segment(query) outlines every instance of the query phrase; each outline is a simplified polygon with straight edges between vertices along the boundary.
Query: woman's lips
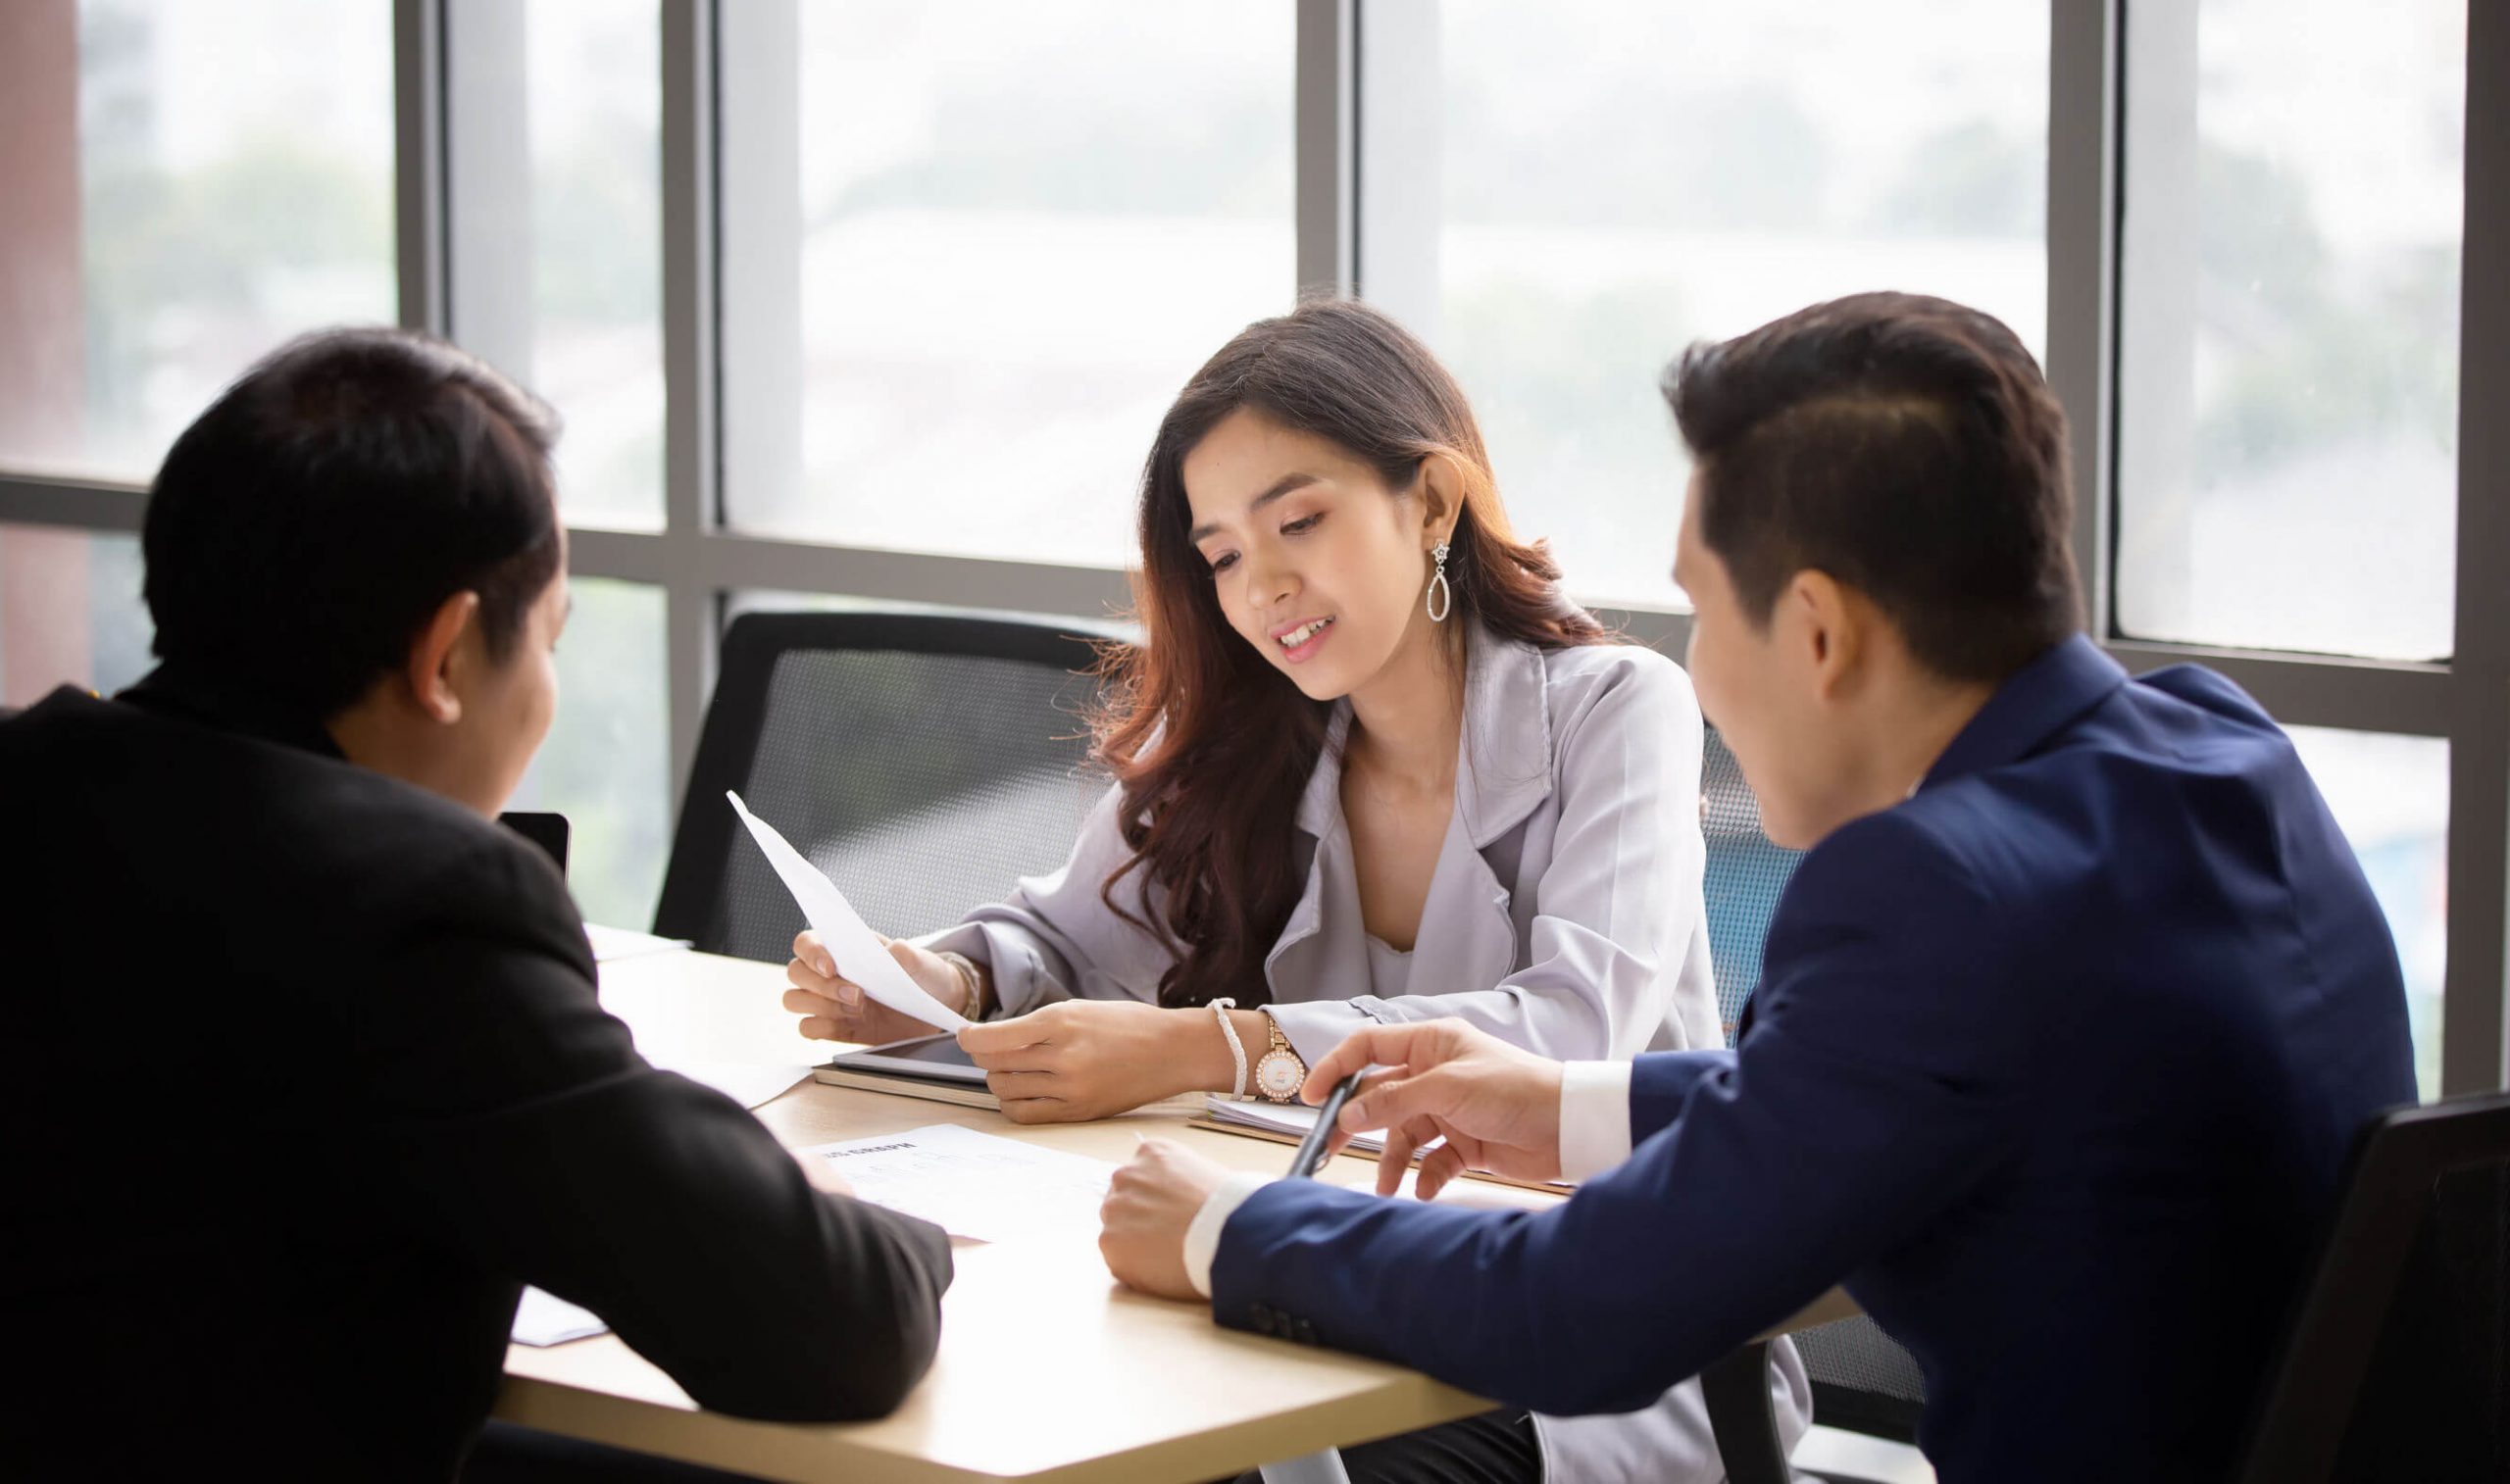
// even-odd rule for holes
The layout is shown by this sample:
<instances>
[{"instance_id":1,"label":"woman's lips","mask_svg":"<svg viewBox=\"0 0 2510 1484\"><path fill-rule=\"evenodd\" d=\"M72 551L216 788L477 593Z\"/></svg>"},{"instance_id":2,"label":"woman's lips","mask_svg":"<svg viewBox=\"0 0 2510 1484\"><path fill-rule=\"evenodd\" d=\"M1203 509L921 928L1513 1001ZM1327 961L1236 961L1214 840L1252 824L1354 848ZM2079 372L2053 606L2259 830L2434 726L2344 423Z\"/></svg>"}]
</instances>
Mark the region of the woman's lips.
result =
<instances>
[{"instance_id":1,"label":"woman's lips","mask_svg":"<svg viewBox=\"0 0 2510 1484\"><path fill-rule=\"evenodd\" d=\"M1294 626L1283 634L1275 638L1274 642L1281 646L1282 660L1291 665L1303 663L1314 655L1334 631L1334 622L1330 617L1304 625ZM1302 627L1310 629L1305 638L1296 644L1284 643L1287 636L1301 632Z\"/></svg>"}]
</instances>

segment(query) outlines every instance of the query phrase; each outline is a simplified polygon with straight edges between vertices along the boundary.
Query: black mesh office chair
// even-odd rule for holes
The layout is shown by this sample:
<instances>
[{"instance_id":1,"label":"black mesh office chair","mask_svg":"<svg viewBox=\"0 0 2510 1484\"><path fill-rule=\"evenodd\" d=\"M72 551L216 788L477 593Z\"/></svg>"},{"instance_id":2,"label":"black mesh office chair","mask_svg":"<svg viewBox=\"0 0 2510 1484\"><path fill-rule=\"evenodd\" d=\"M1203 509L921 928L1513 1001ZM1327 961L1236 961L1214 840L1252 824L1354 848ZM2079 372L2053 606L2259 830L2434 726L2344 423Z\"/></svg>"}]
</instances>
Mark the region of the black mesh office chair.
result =
<instances>
[{"instance_id":1,"label":"black mesh office chair","mask_svg":"<svg viewBox=\"0 0 2510 1484\"><path fill-rule=\"evenodd\" d=\"M1705 897L1720 1013L1730 1043L1762 970L1762 946L1772 914L1802 854L1773 844L1763 832L1759 807L1730 751L1712 727L1707 734L1702 776L1702 823L1707 852ZM1869 1318L1858 1316L1806 1330L1794 1337L1812 1386L1816 1421L1901 1443L1914 1444L1925 1389L1914 1359ZM1789 1479L1768 1397L1766 1346L1740 1350L1703 1374L1713 1423L1732 1484Z\"/></svg>"},{"instance_id":2,"label":"black mesh office chair","mask_svg":"<svg viewBox=\"0 0 2510 1484\"><path fill-rule=\"evenodd\" d=\"M2510 1479L2510 1094L2488 1094L2391 1112L2373 1119L2356 1142L2317 1261L2266 1388L2240 1477L2244 1484L2497 1484Z\"/></svg>"},{"instance_id":3,"label":"black mesh office chair","mask_svg":"<svg viewBox=\"0 0 2510 1484\"><path fill-rule=\"evenodd\" d=\"M715 953L781 963L805 920L724 799L728 788L829 875L874 927L899 937L947 926L979 904L998 900L1018 876L1053 870L1068 855L1084 816L1107 782L1086 769L1085 713L1094 694L1092 638L1079 627L986 617L878 612L745 614L730 625L657 911L654 931Z\"/></svg>"}]
</instances>

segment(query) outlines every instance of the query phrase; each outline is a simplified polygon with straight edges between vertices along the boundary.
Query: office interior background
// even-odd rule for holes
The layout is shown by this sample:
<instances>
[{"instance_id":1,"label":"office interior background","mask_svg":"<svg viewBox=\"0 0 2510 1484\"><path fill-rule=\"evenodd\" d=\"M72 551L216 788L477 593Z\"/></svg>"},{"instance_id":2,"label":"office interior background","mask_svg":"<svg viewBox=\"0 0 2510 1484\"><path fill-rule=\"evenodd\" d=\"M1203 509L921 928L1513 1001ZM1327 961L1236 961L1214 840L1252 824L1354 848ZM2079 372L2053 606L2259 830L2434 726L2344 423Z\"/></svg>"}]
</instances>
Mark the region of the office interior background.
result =
<instances>
[{"instance_id":1,"label":"office interior background","mask_svg":"<svg viewBox=\"0 0 2510 1484\"><path fill-rule=\"evenodd\" d=\"M1945 294L1998 314L2038 353L2074 420L2079 543L2095 636L2134 670L2197 658L2243 683L2288 726L2385 907L2403 960L2425 1095L2504 1086L2510 717L2510 16L2465 0L9 0L0 36L0 704L25 705L65 680L112 690L149 666L136 536L154 463L227 378L299 329L394 322L446 333L549 398L567 420L558 472L576 581L559 721L518 803L574 818L576 892L591 919L640 927L650 919L724 623L753 607L925 604L1105 619L1122 610L1138 465L1173 390L1235 329L1312 290L1357 292L1392 310L1448 361L1473 396L1514 515L1555 547L1578 596L1678 656L1687 620L1668 570L1687 469L1655 381L1678 350L1841 292L1886 287Z\"/></svg>"}]
</instances>

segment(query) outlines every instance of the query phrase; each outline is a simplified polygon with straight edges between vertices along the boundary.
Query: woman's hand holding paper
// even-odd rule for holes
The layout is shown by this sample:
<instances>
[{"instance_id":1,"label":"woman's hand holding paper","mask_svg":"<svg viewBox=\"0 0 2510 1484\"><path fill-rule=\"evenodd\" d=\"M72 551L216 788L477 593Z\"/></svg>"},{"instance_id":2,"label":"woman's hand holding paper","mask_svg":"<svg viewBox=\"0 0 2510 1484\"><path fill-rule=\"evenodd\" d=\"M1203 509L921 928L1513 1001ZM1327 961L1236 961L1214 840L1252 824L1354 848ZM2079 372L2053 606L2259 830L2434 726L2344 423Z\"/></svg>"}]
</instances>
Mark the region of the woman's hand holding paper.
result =
<instances>
[{"instance_id":1,"label":"woman's hand holding paper","mask_svg":"<svg viewBox=\"0 0 2510 1484\"><path fill-rule=\"evenodd\" d=\"M783 1008L802 1016L799 1032L808 1038L878 1045L932 1034L936 1027L872 1001L858 984L837 974L832 959L815 932L806 930L797 936L786 971L793 988L783 995ZM967 1012L970 987L955 967L934 955L906 940L883 939L887 951L916 985L944 1006Z\"/></svg>"}]
</instances>

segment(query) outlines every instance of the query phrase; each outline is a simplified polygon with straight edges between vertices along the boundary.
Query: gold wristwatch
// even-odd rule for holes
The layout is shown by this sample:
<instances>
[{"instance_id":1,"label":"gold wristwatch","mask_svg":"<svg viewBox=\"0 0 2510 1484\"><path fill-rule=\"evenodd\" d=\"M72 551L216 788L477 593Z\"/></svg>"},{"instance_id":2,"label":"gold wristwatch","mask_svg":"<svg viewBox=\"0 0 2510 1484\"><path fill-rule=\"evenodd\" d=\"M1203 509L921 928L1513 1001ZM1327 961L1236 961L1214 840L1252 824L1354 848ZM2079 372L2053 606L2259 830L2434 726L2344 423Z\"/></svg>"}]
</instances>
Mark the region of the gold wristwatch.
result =
<instances>
[{"instance_id":1,"label":"gold wristwatch","mask_svg":"<svg viewBox=\"0 0 2510 1484\"><path fill-rule=\"evenodd\" d=\"M1253 1073L1254 1089L1274 1103L1286 1104L1295 1100L1307 1077L1307 1067L1268 1011L1266 1018L1270 1034L1270 1047L1256 1063Z\"/></svg>"}]
</instances>

